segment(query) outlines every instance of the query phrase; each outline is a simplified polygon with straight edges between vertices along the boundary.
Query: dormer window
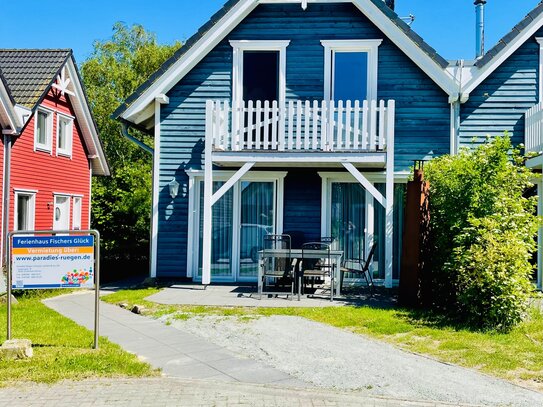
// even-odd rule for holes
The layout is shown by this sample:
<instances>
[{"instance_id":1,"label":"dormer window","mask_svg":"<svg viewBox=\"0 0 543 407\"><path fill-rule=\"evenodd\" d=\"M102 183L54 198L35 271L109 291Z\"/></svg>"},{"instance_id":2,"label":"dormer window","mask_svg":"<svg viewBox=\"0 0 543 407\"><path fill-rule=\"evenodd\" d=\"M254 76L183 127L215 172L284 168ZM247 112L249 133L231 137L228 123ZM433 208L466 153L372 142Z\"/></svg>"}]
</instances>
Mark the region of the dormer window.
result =
<instances>
[{"instance_id":1,"label":"dormer window","mask_svg":"<svg viewBox=\"0 0 543 407\"><path fill-rule=\"evenodd\" d=\"M368 100L373 100L377 98L377 79L378 57L378 48L383 40L324 40L320 42L325 49L325 61L324 96L325 100L343 101Z\"/></svg>"},{"instance_id":2,"label":"dormer window","mask_svg":"<svg viewBox=\"0 0 543 407\"><path fill-rule=\"evenodd\" d=\"M57 155L61 155L71 157L72 153L73 124L73 118L61 114L57 114Z\"/></svg>"},{"instance_id":3,"label":"dormer window","mask_svg":"<svg viewBox=\"0 0 543 407\"><path fill-rule=\"evenodd\" d=\"M35 121L35 150L39 150L48 152L52 152L52 131L53 127L52 118L53 117L52 112L42 108L38 108L36 112Z\"/></svg>"}]
</instances>

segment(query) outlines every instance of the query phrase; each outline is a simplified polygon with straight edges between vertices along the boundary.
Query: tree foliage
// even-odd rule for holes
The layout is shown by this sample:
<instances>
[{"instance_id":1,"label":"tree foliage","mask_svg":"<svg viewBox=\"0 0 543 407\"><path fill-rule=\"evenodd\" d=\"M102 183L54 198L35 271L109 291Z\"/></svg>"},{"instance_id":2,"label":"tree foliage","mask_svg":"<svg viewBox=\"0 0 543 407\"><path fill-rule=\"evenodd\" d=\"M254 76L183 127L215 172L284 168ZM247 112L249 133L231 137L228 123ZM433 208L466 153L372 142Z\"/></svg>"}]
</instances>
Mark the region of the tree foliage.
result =
<instances>
[{"instance_id":1,"label":"tree foliage","mask_svg":"<svg viewBox=\"0 0 543 407\"><path fill-rule=\"evenodd\" d=\"M509 137L504 135L473 150L462 150L457 156L444 156L431 161L426 168L426 176L430 182L431 250L430 248L432 280L435 304L452 310L470 325L486 329L508 330L521 320L526 308L527 296L532 289L530 279L533 269L530 260L535 250L534 236L537 230L538 220L535 215L536 197L525 197L525 193L532 185L530 180L534 175L525 167L519 150L513 148Z\"/></svg>"},{"instance_id":2,"label":"tree foliage","mask_svg":"<svg viewBox=\"0 0 543 407\"><path fill-rule=\"evenodd\" d=\"M140 24L129 27L122 23L116 23L113 28L113 34L110 39L103 41L95 41L92 54L81 66L81 73L111 170L111 177L96 177L93 183L93 192L92 223L102 234L105 259L142 259L148 255L149 224L151 197L152 156L121 136L121 125L118 121L111 119L111 115L120 104L142 83L152 74L182 45L178 42L172 45L158 45L154 34L147 32ZM153 140L149 135L138 133L136 137L152 146Z\"/></svg>"}]
</instances>

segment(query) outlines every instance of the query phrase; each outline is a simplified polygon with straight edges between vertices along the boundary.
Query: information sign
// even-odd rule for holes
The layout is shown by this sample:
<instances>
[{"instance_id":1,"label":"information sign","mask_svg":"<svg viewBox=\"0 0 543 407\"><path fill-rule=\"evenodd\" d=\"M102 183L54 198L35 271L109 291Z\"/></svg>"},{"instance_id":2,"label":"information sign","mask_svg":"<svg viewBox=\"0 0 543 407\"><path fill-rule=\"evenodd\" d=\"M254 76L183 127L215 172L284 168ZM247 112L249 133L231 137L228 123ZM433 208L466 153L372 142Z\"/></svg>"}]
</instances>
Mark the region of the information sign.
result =
<instances>
[{"instance_id":1,"label":"information sign","mask_svg":"<svg viewBox=\"0 0 543 407\"><path fill-rule=\"evenodd\" d=\"M14 236L12 246L12 289L43 289L66 288L94 288L95 284L94 277L94 249L95 245L94 236L57 236Z\"/></svg>"}]
</instances>

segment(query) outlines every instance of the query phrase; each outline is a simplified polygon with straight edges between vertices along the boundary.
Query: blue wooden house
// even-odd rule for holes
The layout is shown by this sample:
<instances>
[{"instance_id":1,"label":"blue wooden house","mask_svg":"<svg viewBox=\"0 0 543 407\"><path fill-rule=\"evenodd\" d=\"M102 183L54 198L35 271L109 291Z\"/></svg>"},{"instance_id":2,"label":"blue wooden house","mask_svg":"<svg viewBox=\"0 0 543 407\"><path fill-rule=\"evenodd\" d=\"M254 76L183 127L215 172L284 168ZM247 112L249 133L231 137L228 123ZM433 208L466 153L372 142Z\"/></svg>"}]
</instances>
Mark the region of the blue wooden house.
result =
<instances>
[{"instance_id":1,"label":"blue wooden house","mask_svg":"<svg viewBox=\"0 0 543 407\"><path fill-rule=\"evenodd\" d=\"M126 136L130 126L151 133L155 140L154 150L151 277L187 277L204 283L224 281L256 281L262 237L269 233L289 233L296 244L331 235L346 257L367 253L374 242L378 245L372 273L387 288L399 282L405 184L414 160L426 160L442 154L454 153L474 138L511 131L516 142L524 142L524 113L539 101L540 54L537 33L543 23L541 5L510 35L474 63L444 60L393 11L393 1L373 0L230 0L113 114L123 122Z\"/></svg>"}]
</instances>

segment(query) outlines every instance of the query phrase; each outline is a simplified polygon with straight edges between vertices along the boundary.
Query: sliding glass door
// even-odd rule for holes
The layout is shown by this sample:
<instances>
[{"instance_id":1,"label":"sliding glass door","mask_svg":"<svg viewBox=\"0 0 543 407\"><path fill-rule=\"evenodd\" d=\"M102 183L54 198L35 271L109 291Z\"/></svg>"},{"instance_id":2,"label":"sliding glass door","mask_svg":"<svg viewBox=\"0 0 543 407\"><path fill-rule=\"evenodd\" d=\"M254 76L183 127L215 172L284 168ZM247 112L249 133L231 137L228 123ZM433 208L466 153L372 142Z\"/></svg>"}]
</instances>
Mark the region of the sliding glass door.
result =
<instances>
[{"instance_id":1,"label":"sliding glass door","mask_svg":"<svg viewBox=\"0 0 543 407\"><path fill-rule=\"evenodd\" d=\"M256 280L258 273L259 252L263 247L264 236L275 233L276 217L276 181L239 181L213 205L212 215L213 219L212 228L211 257L211 281L252 281ZM203 200L204 184L199 182L199 208L197 221L199 226L197 273L196 277L201 279L202 271ZM218 190L225 182L221 181L213 184L214 192Z\"/></svg>"}]
</instances>

